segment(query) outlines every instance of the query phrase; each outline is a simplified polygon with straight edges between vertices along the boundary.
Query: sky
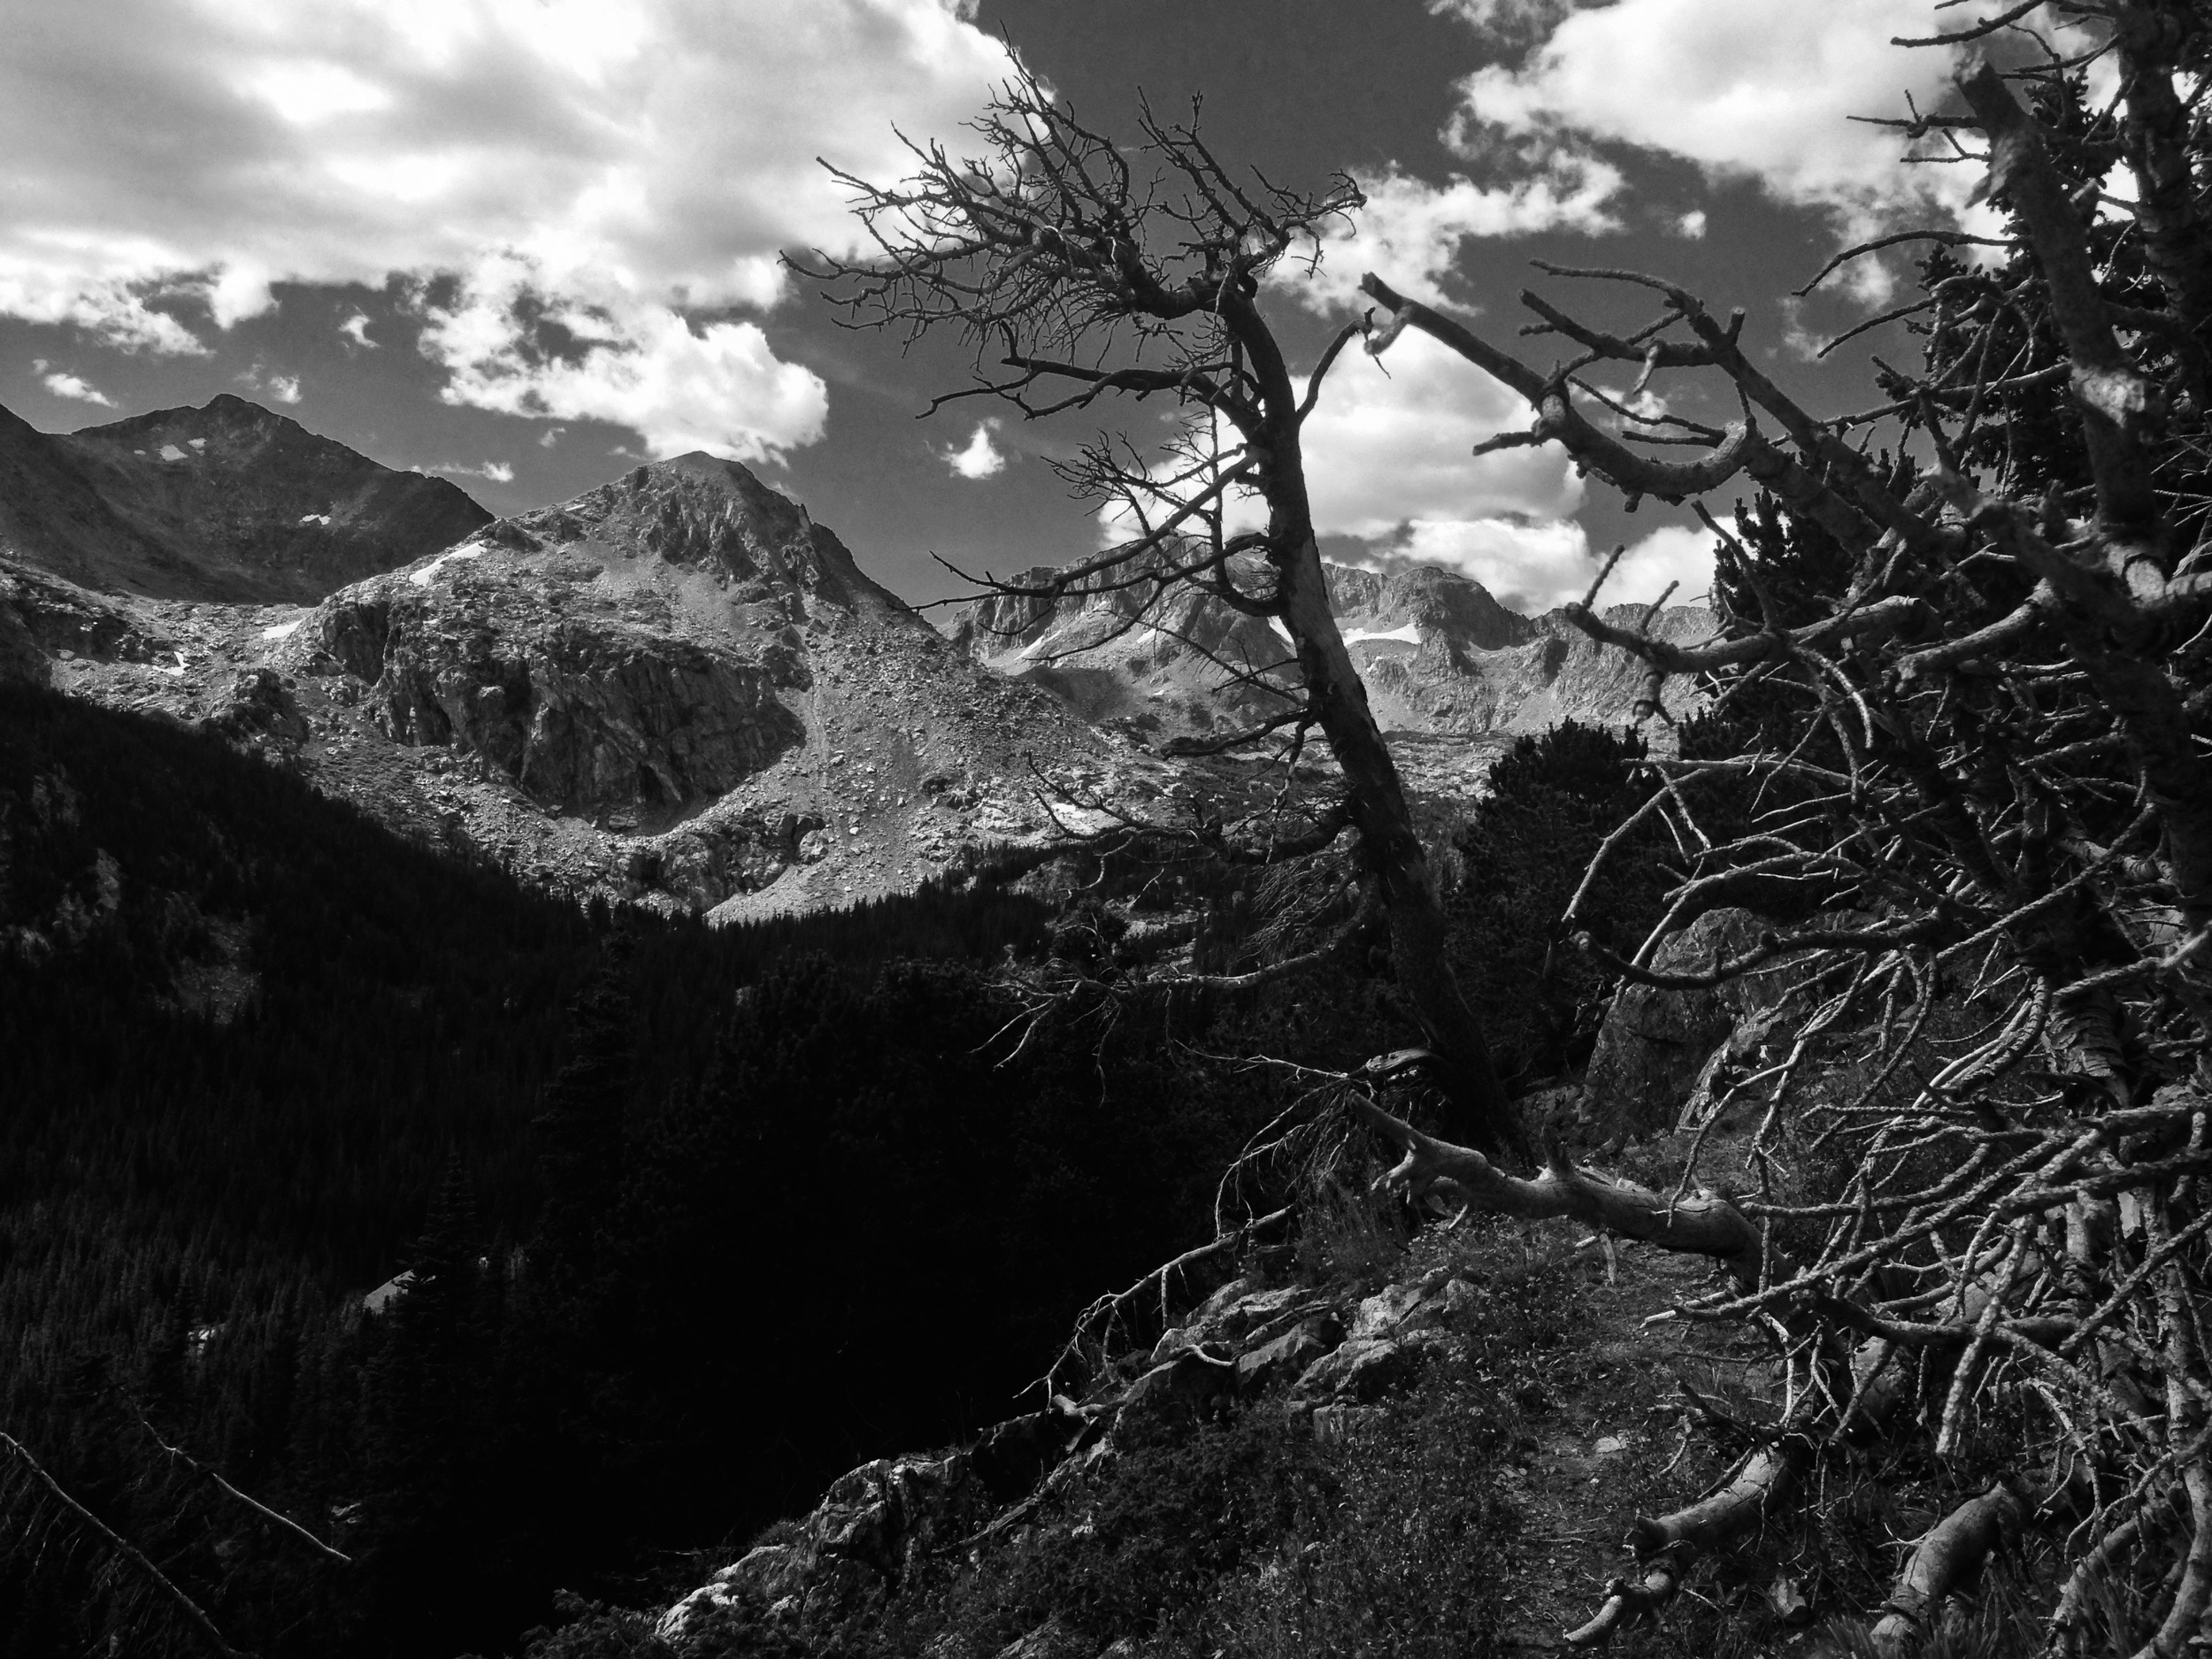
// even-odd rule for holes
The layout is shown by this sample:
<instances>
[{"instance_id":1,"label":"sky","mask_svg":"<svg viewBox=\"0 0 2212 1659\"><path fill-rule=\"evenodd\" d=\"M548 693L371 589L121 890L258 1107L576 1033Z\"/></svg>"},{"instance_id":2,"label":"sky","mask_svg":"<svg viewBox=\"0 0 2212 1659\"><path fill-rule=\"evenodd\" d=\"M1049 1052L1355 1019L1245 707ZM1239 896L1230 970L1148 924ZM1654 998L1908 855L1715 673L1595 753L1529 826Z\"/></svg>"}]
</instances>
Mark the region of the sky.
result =
<instances>
[{"instance_id":1,"label":"sky","mask_svg":"<svg viewBox=\"0 0 2212 1659\"><path fill-rule=\"evenodd\" d=\"M1839 248L1889 227L1974 221L1975 166L1907 164L1894 133L1848 119L1945 104L1950 53L1889 45L1978 15L1927 0L0 0L0 403L43 430L64 431L236 392L390 465L445 474L499 514L565 499L649 460L702 449L743 461L838 532L872 576L916 603L962 590L937 561L1003 574L1093 552L1109 533L1048 468L1098 430L1097 415L1030 424L975 399L916 419L971 370L956 342L850 332L780 255L855 247L856 221L818 157L878 181L905 172L902 134L954 146L1017 52L1091 126L1127 134L1140 93L1165 112L1203 96L1202 127L1218 157L1304 186L1348 173L1370 200L1310 275L1286 273L1263 298L1300 368L1358 311L1356 280L1369 268L1543 364L1554 342L1516 339L1527 286L1613 325L1649 315L1608 288L1543 278L1531 260L1644 269L1747 313L1745 340L1774 375L1824 411L1869 403L1868 355L1911 352L1893 326L1816 363L1817 342L1888 305L1912 273L1900 255L1863 261L1803 302L1789 296ZM1333 558L1447 564L1531 611L1580 596L1605 549L1628 544L1608 600L1696 595L1709 577L1709 540L1686 511L1648 503L1632 517L1554 447L1471 455L1477 442L1528 423L1525 406L1466 364L1409 334L1379 361L1348 353L1305 432L1317 523ZM1717 388L1671 380L1655 388L1676 412L1724 422L1735 411Z\"/></svg>"}]
</instances>

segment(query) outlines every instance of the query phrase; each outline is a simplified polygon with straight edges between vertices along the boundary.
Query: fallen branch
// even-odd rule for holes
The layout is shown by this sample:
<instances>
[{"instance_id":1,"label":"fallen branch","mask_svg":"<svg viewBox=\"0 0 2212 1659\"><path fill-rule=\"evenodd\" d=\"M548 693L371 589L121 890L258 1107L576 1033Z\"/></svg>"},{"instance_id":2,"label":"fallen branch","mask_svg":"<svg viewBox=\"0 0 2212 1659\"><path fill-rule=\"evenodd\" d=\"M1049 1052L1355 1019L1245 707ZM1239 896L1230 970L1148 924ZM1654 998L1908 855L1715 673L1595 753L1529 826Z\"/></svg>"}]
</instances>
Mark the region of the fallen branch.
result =
<instances>
[{"instance_id":1,"label":"fallen branch","mask_svg":"<svg viewBox=\"0 0 2212 1659\"><path fill-rule=\"evenodd\" d=\"M243 1659L230 1645L207 1614L136 1548L72 1496L19 1441L0 1431L0 1447L28 1479L78 1525L103 1543L111 1560L121 1563L136 1579L149 1586L175 1609L202 1646L222 1659Z\"/></svg>"},{"instance_id":2,"label":"fallen branch","mask_svg":"<svg viewBox=\"0 0 2212 1659\"><path fill-rule=\"evenodd\" d=\"M1872 1642L1885 1659L1899 1659L1928 1631L1945 1598L1961 1583L1975 1574L1992 1553L2016 1536L2026 1525L2030 1507L2008 1482L1998 1481L1981 1494L1960 1505L1923 1536L1886 1601L1885 1614L1872 1630Z\"/></svg>"}]
</instances>

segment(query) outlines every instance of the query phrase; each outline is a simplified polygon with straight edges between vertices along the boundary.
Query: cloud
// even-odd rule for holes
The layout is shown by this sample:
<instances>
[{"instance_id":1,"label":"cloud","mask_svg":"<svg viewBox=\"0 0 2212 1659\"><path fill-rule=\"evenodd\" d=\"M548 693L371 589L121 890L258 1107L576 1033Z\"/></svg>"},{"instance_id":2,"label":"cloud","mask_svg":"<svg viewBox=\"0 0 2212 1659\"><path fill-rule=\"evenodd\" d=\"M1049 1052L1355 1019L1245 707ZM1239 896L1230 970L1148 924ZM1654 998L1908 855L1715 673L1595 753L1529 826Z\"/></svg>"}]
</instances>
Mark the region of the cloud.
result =
<instances>
[{"instance_id":1,"label":"cloud","mask_svg":"<svg viewBox=\"0 0 2212 1659\"><path fill-rule=\"evenodd\" d=\"M42 386L53 396L104 407L114 407L113 400L77 375L61 371L49 371L46 360L35 359L33 371L41 374Z\"/></svg>"},{"instance_id":2,"label":"cloud","mask_svg":"<svg viewBox=\"0 0 2212 1659\"><path fill-rule=\"evenodd\" d=\"M1493 63L1465 78L1451 140L1464 154L1484 154L1502 141L1546 145L1571 155L1593 141L1624 143L1690 159L1714 179L1754 178L1779 202L1833 210L1849 227L1863 227L1905 211L1961 210L1980 169L1905 165L1896 132L1849 121L1849 117L1902 113L1909 94L1928 109L1949 98L1950 51L1893 47L1892 35L1928 35L1997 9L1988 2L1938 14L1929 0L1859 0L1852 5L1775 6L1767 0L1617 0L1566 14L1518 66Z\"/></svg>"},{"instance_id":3,"label":"cloud","mask_svg":"<svg viewBox=\"0 0 2212 1659\"><path fill-rule=\"evenodd\" d=\"M346 319L340 326L339 333L352 343L352 347L364 349L377 349L379 342L368 337L367 328L371 320L365 313L357 312Z\"/></svg>"},{"instance_id":4,"label":"cloud","mask_svg":"<svg viewBox=\"0 0 2212 1659\"><path fill-rule=\"evenodd\" d=\"M971 480L981 480L994 476L1004 469L1008 458L993 442L993 433L999 422L987 419L979 424L967 445L956 450L949 447L939 453L956 476Z\"/></svg>"},{"instance_id":5,"label":"cloud","mask_svg":"<svg viewBox=\"0 0 2212 1659\"><path fill-rule=\"evenodd\" d=\"M261 362L256 362L250 368L235 377L240 384L281 404L291 405L301 402L302 384L298 375L286 375L271 372Z\"/></svg>"},{"instance_id":6,"label":"cloud","mask_svg":"<svg viewBox=\"0 0 2212 1659\"><path fill-rule=\"evenodd\" d=\"M1409 333L1379 362L1354 349L1340 356L1301 434L1309 499L1317 534L1361 539L1379 565L1411 558L1465 570L1508 603L1542 608L1580 595L1594 573L1585 534L1568 519L1580 506L1585 488L1560 447L1517 448L1473 457L1471 448L1502 430L1525 427L1532 416L1524 399L1426 336ZM1102 545L1127 540L1140 528L1125 509L1110 505L1099 515ZM1226 526L1233 532L1261 526L1265 517L1256 497L1233 503Z\"/></svg>"},{"instance_id":7,"label":"cloud","mask_svg":"<svg viewBox=\"0 0 2212 1659\"><path fill-rule=\"evenodd\" d=\"M1674 220L1673 228L1678 235L1689 240L1701 240L1707 233L1708 216L1703 210L1693 210L1683 214Z\"/></svg>"},{"instance_id":8,"label":"cloud","mask_svg":"<svg viewBox=\"0 0 2212 1659\"><path fill-rule=\"evenodd\" d=\"M511 483L515 472L511 465L494 460L487 460L478 465L472 466L457 463L442 463L416 469L422 472L456 477L480 478L495 483L503 484Z\"/></svg>"},{"instance_id":9,"label":"cloud","mask_svg":"<svg viewBox=\"0 0 2212 1659\"><path fill-rule=\"evenodd\" d=\"M1482 518L1417 521L1404 526L1399 536L1370 547L1370 562L1385 568L1408 562L1443 565L1473 579L1509 608L1533 615L1582 595L1594 572L1586 536L1578 525L1558 521L1539 522L1494 516Z\"/></svg>"},{"instance_id":10,"label":"cloud","mask_svg":"<svg viewBox=\"0 0 2212 1659\"><path fill-rule=\"evenodd\" d=\"M566 427L556 426L549 428L541 434L538 440L539 447L549 449L556 447L560 438L566 431Z\"/></svg>"},{"instance_id":11,"label":"cloud","mask_svg":"<svg viewBox=\"0 0 2212 1659\"><path fill-rule=\"evenodd\" d=\"M1285 261L1271 277L1273 286L1292 290L1309 304L1323 311L1356 302L1359 277L1368 270L1382 273L1395 287L1427 302L1440 297L1440 285L1468 238L1509 237L1563 229L1598 234L1619 227L1608 207L1623 185L1618 169L1591 156L1563 152L1528 157L1517 181L1496 187L1480 186L1457 174L1436 186L1394 167L1356 178L1368 201L1348 226L1340 222L1321 240L1321 265L1310 273L1302 262Z\"/></svg>"},{"instance_id":12,"label":"cloud","mask_svg":"<svg viewBox=\"0 0 2212 1659\"><path fill-rule=\"evenodd\" d=\"M1573 8L1573 0L1427 0L1427 9L1432 15L1455 16L1486 36L1509 37L1548 28Z\"/></svg>"},{"instance_id":13,"label":"cloud","mask_svg":"<svg viewBox=\"0 0 2212 1659\"><path fill-rule=\"evenodd\" d=\"M10 157L9 211L0 219L0 314L80 326L114 344L164 353L205 349L196 333L266 311L275 282L382 284L395 272L414 280L429 355L450 372L453 399L499 410L596 417L632 425L657 453L695 446L757 458L818 436L825 394L810 373L778 360L757 325L733 314L772 306L785 292L777 255L794 244L849 249L856 229L818 155L870 177L897 177L910 160L892 129L950 134L1008 68L1004 46L974 27L969 0L644 0L617 5L595 0L116 0L104 7L51 7L0 57L0 142ZM589 319L589 347L549 353L538 326L543 314Z\"/></svg>"},{"instance_id":14,"label":"cloud","mask_svg":"<svg viewBox=\"0 0 2212 1659\"><path fill-rule=\"evenodd\" d=\"M778 360L756 322L725 320L695 325L672 308L608 287L592 303L565 297L541 263L511 255L484 260L471 279L427 289L417 299L424 320L421 350L449 371L442 401L524 417L603 420L636 430L657 458L701 449L749 462L774 458L781 449L818 440L827 416L826 387L810 370Z\"/></svg>"},{"instance_id":15,"label":"cloud","mask_svg":"<svg viewBox=\"0 0 2212 1659\"><path fill-rule=\"evenodd\" d=\"M1650 603L1659 599L1671 583L1677 585L1669 604L1702 602L1709 593L1714 568L1714 540L1709 532L1681 526L1661 526L1629 547L1600 594L1600 603Z\"/></svg>"},{"instance_id":16,"label":"cloud","mask_svg":"<svg viewBox=\"0 0 2212 1659\"><path fill-rule=\"evenodd\" d=\"M1603 565L1581 526L1570 521L1493 517L1471 519L1415 521L1392 537L1370 543L1367 563L1386 569L1410 562L1447 566L1479 582L1503 604L1526 614L1538 614L1585 596ZM1600 593L1600 606L1654 603L1675 583L1669 604L1699 603L1709 589L1714 559L1709 535L1683 527L1663 526L1629 547Z\"/></svg>"},{"instance_id":17,"label":"cloud","mask_svg":"<svg viewBox=\"0 0 2212 1659\"><path fill-rule=\"evenodd\" d=\"M1560 447L1518 448L1471 458L1472 447L1503 430L1526 427L1532 415L1524 399L1425 335L1409 332L1379 361L1355 349L1341 356L1302 432L1310 495L1318 531L1371 539L1392 536L1406 523L1432 520L1473 521L1507 515L1532 519L1563 518L1579 507L1584 488Z\"/></svg>"}]
</instances>

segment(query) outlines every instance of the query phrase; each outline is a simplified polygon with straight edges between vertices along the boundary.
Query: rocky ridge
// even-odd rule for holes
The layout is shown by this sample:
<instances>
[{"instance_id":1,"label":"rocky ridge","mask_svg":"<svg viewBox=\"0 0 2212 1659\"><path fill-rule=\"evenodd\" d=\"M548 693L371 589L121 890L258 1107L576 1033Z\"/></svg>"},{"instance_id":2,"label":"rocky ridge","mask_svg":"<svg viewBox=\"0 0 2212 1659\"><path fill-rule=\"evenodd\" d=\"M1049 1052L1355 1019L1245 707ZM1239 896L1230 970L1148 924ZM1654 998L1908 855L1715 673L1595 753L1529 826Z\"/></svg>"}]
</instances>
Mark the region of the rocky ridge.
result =
<instances>
[{"instance_id":1,"label":"rocky ridge","mask_svg":"<svg viewBox=\"0 0 2212 1659\"><path fill-rule=\"evenodd\" d=\"M1645 689L1644 670L1624 652L1593 641L1557 610L1532 618L1502 606L1479 583L1448 569L1421 565L1386 573L1331 565L1327 569L1337 618L1380 726L1393 735L1468 740L1489 749L1506 737L1542 731L1566 719L1613 726L1627 722ZM980 663L1049 690L1089 720L1118 726L1153 742L1217 736L1280 709L1281 701L1262 687L1224 684L1240 672L1279 684L1288 642L1276 629L1192 588L1171 593L1148 611L1143 588L1048 600L994 595L966 607L953 622L950 637ZM1650 624L1663 638L1686 645L1710 637L1717 624L1702 605L1665 608ZM1644 607L1612 606L1602 613L1617 625L1640 622ZM1696 706L1690 689L1677 683L1666 694L1672 712ZM1016 586L1041 587L1054 573L1044 568L1013 578Z\"/></svg>"},{"instance_id":2,"label":"rocky ridge","mask_svg":"<svg viewBox=\"0 0 2212 1659\"><path fill-rule=\"evenodd\" d=\"M488 521L490 515L449 480L389 468L246 400L223 394L199 409L173 408L67 434L42 434L0 409L0 557L90 590L174 602L313 603L339 587L451 544Z\"/></svg>"}]
</instances>

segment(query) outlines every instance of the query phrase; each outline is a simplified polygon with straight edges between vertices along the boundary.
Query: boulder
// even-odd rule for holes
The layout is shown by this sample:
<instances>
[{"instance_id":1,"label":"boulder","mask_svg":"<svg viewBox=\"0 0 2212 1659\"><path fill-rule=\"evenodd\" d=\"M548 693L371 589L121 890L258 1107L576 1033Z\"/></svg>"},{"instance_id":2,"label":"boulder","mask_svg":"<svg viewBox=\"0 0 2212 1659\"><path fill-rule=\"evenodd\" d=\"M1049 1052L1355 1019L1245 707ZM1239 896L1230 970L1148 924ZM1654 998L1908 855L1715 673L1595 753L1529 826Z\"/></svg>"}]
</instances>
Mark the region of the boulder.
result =
<instances>
[{"instance_id":1,"label":"boulder","mask_svg":"<svg viewBox=\"0 0 2212 1659\"><path fill-rule=\"evenodd\" d=\"M1332 1314L1305 1319L1293 1329L1242 1353L1236 1362L1237 1384L1240 1393L1254 1393L1306 1373L1315 1363L1342 1341L1342 1327Z\"/></svg>"},{"instance_id":2,"label":"boulder","mask_svg":"<svg viewBox=\"0 0 2212 1659\"><path fill-rule=\"evenodd\" d=\"M1434 1329L1416 1329L1386 1338L1348 1340L1343 1345L1317 1361L1294 1383L1291 1397L1294 1404L1369 1404L1408 1385L1432 1358L1451 1348L1450 1338Z\"/></svg>"},{"instance_id":3,"label":"boulder","mask_svg":"<svg viewBox=\"0 0 2212 1659\"><path fill-rule=\"evenodd\" d=\"M1711 988L1676 989L1628 983L1617 994L1599 1033L1586 1080L1587 1106L1600 1132L1613 1136L1648 1134L1671 1127L1707 1062L1741 1018L1770 1007L1780 999L1772 979L1754 974ZM1756 914L1737 907L1710 910L1663 941L1650 964L1656 972L1699 973L1753 948L1770 925Z\"/></svg>"},{"instance_id":4,"label":"boulder","mask_svg":"<svg viewBox=\"0 0 2212 1659\"><path fill-rule=\"evenodd\" d=\"M779 1618L797 1613L825 1616L848 1613L900 1581L918 1557L968 1534L989 1509L990 1498L964 1451L941 1457L890 1457L863 1465L840 1478L787 1542L757 1548L680 1601L663 1616L656 1628L662 1640L680 1644L691 1622L709 1609L737 1607L763 1617Z\"/></svg>"},{"instance_id":5,"label":"boulder","mask_svg":"<svg viewBox=\"0 0 2212 1659\"><path fill-rule=\"evenodd\" d=\"M1238 1378L1237 1362L1223 1349L1195 1347L1183 1351L1166 1363L1152 1367L1132 1382L1121 1400L1119 1423L1152 1422L1165 1424L1192 1421L1212 1411L1233 1394Z\"/></svg>"},{"instance_id":6,"label":"boulder","mask_svg":"<svg viewBox=\"0 0 2212 1659\"><path fill-rule=\"evenodd\" d=\"M1182 1324L1164 1333L1152 1352L1154 1363L1163 1362L1175 1353L1211 1341L1234 1344L1252 1332L1259 1330L1313 1299L1313 1292L1295 1286L1270 1290L1255 1289L1252 1280L1240 1279L1220 1287Z\"/></svg>"}]
</instances>

